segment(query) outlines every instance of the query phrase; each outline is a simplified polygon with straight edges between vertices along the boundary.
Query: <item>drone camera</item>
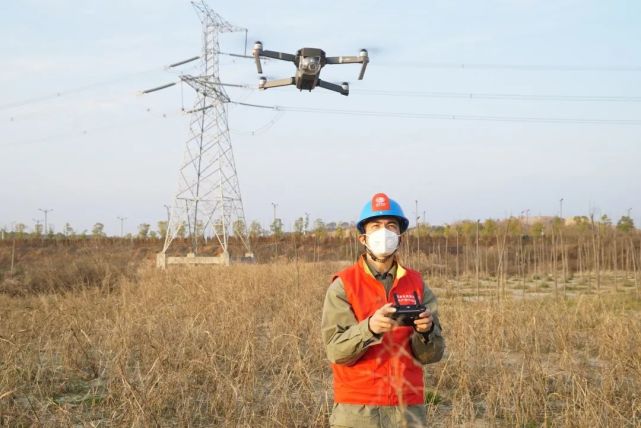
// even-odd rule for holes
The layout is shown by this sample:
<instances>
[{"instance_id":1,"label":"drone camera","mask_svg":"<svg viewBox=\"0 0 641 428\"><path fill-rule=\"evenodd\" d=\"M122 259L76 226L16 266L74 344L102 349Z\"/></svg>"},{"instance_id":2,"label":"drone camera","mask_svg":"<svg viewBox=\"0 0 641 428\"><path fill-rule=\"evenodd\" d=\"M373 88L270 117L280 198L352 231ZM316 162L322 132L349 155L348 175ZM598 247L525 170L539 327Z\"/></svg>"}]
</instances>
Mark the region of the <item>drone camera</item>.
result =
<instances>
[{"instance_id":1,"label":"drone camera","mask_svg":"<svg viewBox=\"0 0 641 428\"><path fill-rule=\"evenodd\" d=\"M320 69L320 58L316 57L307 57L303 59L302 64L302 68L310 72L315 73Z\"/></svg>"}]
</instances>

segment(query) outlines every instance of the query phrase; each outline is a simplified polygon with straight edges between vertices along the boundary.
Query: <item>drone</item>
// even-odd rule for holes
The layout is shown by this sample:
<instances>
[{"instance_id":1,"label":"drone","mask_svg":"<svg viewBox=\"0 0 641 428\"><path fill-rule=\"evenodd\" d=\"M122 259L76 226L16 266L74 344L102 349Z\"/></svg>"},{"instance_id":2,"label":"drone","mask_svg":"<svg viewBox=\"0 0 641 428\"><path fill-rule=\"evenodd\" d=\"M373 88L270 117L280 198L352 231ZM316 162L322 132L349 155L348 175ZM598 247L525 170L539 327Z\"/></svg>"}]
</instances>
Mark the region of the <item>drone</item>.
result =
<instances>
[{"instance_id":1,"label":"drone","mask_svg":"<svg viewBox=\"0 0 641 428\"><path fill-rule=\"evenodd\" d=\"M361 49L358 56L347 56L327 57L323 50L316 48L303 48L298 50L295 55L276 51L264 50L262 42L258 41L254 44L253 53L258 73L263 74L260 57L264 57L293 62L297 68L295 76L288 78L268 81L265 77L260 77L259 84L259 89L265 89L291 85L295 85L297 89L311 91L317 86L340 93L345 96L349 95L349 82L344 82L340 85L321 80L319 77L321 69L328 64L349 64L358 63L362 64L358 79L362 81L369 59L367 49Z\"/></svg>"}]
</instances>

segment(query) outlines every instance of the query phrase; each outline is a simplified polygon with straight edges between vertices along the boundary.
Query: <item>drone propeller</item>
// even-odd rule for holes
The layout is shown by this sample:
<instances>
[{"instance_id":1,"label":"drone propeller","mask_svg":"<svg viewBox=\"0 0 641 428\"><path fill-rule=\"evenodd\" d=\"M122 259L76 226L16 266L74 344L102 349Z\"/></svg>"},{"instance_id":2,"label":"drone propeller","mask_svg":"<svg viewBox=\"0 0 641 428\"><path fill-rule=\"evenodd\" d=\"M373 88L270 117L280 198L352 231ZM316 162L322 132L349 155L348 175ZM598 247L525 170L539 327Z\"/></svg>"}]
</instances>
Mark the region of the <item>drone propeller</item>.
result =
<instances>
[{"instance_id":1,"label":"drone propeller","mask_svg":"<svg viewBox=\"0 0 641 428\"><path fill-rule=\"evenodd\" d=\"M372 55L376 55L383 54L390 51L390 47L388 43L384 45L379 43L373 45L371 39L368 40L364 38L360 39L352 40L347 44L340 48L342 52L353 52L358 53L361 49L365 49Z\"/></svg>"},{"instance_id":2,"label":"drone propeller","mask_svg":"<svg viewBox=\"0 0 641 428\"><path fill-rule=\"evenodd\" d=\"M371 54L377 55L378 54L384 53L385 49L379 46L369 47L368 45L367 50L368 51L370 55Z\"/></svg>"}]
</instances>

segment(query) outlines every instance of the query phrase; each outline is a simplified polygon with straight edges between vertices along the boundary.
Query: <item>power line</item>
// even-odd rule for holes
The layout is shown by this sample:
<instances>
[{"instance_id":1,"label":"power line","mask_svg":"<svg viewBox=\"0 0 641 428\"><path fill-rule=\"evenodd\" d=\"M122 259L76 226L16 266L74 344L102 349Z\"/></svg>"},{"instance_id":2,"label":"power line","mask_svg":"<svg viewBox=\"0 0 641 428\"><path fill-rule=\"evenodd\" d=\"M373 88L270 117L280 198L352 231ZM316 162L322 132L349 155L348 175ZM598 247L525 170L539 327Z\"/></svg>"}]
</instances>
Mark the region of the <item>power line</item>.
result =
<instances>
[{"instance_id":1,"label":"power line","mask_svg":"<svg viewBox=\"0 0 641 428\"><path fill-rule=\"evenodd\" d=\"M442 98L465 99L471 100L478 99L501 100L536 101L561 101L584 102L641 102L641 96L604 96L582 95L547 95L525 94L497 93L484 93L442 92L425 92L417 91L362 89L352 89L352 92L362 93L368 95L393 96L406 97Z\"/></svg>"},{"instance_id":2,"label":"power line","mask_svg":"<svg viewBox=\"0 0 641 428\"><path fill-rule=\"evenodd\" d=\"M220 55L224 55L233 57L250 59L254 59L254 56L245 55L243 54L239 54L224 52L219 52Z\"/></svg>"},{"instance_id":3,"label":"power line","mask_svg":"<svg viewBox=\"0 0 641 428\"><path fill-rule=\"evenodd\" d=\"M235 134L245 135L249 135L253 136L260 135L266 132L270 129L285 115L285 111L276 111L273 117L266 123L259 127L252 130L245 130L231 129L229 130Z\"/></svg>"},{"instance_id":4,"label":"power line","mask_svg":"<svg viewBox=\"0 0 641 428\"><path fill-rule=\"evenodd\" d=\"M453 114L431 113L389 112L377 111L328 109L303 107L256 105L258 104L238 103L231 101L229 102L247 107L256 108L269 109L288 112L295 112L329 114L352 116L377 117L416 119L450 120L473 121L513 122L530 123L584 124L603 125L641 125L641 120L609 119L558 118L546 117L527 117L505 116L461 115Z\"/></svg>"},{"instance_id":5,"label":"power line","mask_svg":"<svg viewBox=\"0 0 641 428\"><path fill-rule=\"evenodd\" d=\"M230 103L237 105L249 107L265 109L276 110L281 110L281 112L284 108L280 106L272 106L253 104L241 102L230 101Z\"/></svg>"},{"instance_id":6,"label":"power line","mask_svg":"<svg viewBox=\"0 0 641 428\"><path fill-rule=\"evenodd\" d=\"M172 70L173 67L193 61L198 57L194 57L176 64L172 64L168 66L156 67L136 72L124 74L107 80L90 83L86 85L66 89L35 97L9 103L0 105L0 111L31 105L65 97L71 95L110 85L135 77L160 71ZM248 86L229 84L229 86L242 87Z\"/></svg>"},{"instance_id":7,"label":"power line","mask_svg":"<svg viewBox=\"0 0 641 428\"><path fill-rule=\"evenodd\" d=\"M120 103L137 95L142 95L177 85L177 82L170 82L170 83L142 91L135 92L128 92L114 97L106 98L92 98L86 100L88 101L111 102L116 102ZM28 118L35 116L40 116L49 114L49 110L60 112L56 109L47 109L43 111L31 110L25 113L12 114L6 118L10 122L15 122L21 119ZM245 84L227 83L218 83L219 86L231 87L249 90L257 89L257 87L253 87ZM33 100L33 103L37 103L44 100L44 96L43 99ZM23 105L31 104L31 102L26 101L21 103ZM181 98L183 98L182 89L181 87ZM46 97L49 98L54 98L58 96ZM184 98L181 103L184 104Z\"/></svg>"},{"instance_id":8,"label":"power line","mask_svg":"<svg viewBox=\"0 0 641 428\"><path fill-rule=\"evenodd\" d=\"M383 62L376 64L389 67L406 66L420 68L449 69L455 69L484 70L482 69L494 70L498 69L520 71L602 71L625 72L637 72L641 71L641 66L605 65L586 65L540 64L516 64L484 63L465 63L431 62L411 62L396 61L388 63ZM223 52L219 54L233 57L251 59L255 58L251 55L247 55ZM266 57L265 60L270 60Z\"/></svg>"},{"instance_id":9,"label":"power line","mask_svg":"<svg viewBox=\"0 0 641 428\"><path fill-rule=\"evenodd\" d=\"M32 98L0 105L0 111L29 105L43 102L83 92L97 88L114 84L132 77L152 73L163 69L155 68L146 70L122 75L109 80L100 81L77 87L63 90Z\"/></svg>"},{"instance_id":10,"label":"power line","mask_svg":"<svg viewBox=\"0 0 641 428\"><path fill-rule=\"evenodd\" d=\"M509 64L475 63L447 63L425 62L404 62L379 63L377 65L392 67L403 66L417 68L440 69L479 70L501 70L524 71L553 71L576 72L596 71L609 72L637 72L641 71L641 66L618 66L596 65L563 65L541 64Z\"/></svg>"},{"instance_id":11,"label":"power line","mask_svg":"<svg viewBox=\"0 0 641 428\"><path fill-rule=\"evenodd\" d=\"M480 99L507 101L550 101L573 102L603 102L636 103L641 102L641 96L593 95L571 95L549 94L544 95L511 93L455 92L413 91L388 89L352 89L353 92L369 95L400 97L457 99L466 100L482 100ZM94 83L43 96L7 104L0 106L0 111L38 103L82 92L99 87L109 85L132 76L157 71L157 69L153 69L142 72L134 73L109 80ZM243 89L253 91L258 90L257 86L244 83L225 83L221 82L216 85ZM144 93L162 89L175 85L176 81L142 92Z\"/></svg>"},{"instance_id":12,"label":"power line","mask_svg":"<svg viewBox=\"0 0 641 428\"><path fill-rule=\"evenodd\" d=\"M523 123L581 124L596 125L631 125L636 126L641 125L641 120L609 119L556 118L542 117L481 116L477 115L462 115L431 113L417 113L349 110L327 109L271 105L263 105L240 102L230 101L231 104L246 107L273 110L281 113L291 112L343 115L348 116L381 117L389 117L411 119L449 120L472 121L483 121ZM47 142L60 139L73 139L101 133L114 131L146 123L152 119L165 118L184 113L177 110L174 114L164 113L160 116L124 122L53 135L19 142L12 142L0 145L0 147L22 146ZM271 121L253 131L234 131L240 133L248 133L254 135L264 133L283 117L277 113Z\"/></svg>"},{"instance_id":13,"label":"power line","mask_svg":"<svg viewBox=\"0 0 641 428\"><path fill-rule=\"evenodd\" d=\"M90 128L85 128L77 130L50 135L30 140L26 140L1 144L0 147L24 146L28 145L37 144L63 139L73 139L116 131L121 131L124 129L146 123L152 120L165 119L172 117L177 117L184 112L178 111L170 113L155 113L149 108L145 111L152 116L134 120L112 123L101 126Z\"/></svg>"},{"instance_id":14,"label":"power line","mask_svg":"<svg viewBox=\"0 0 641 428\"><path fill-rule=\"evenodd\" d=\"M80 113L84 114L91 113L94 109L99 108L103 105L111 105L124 106L130 104L123 104L132 99L134 93L130 92L126 93L113 91L114 96L104 97L101 95L80 100L72 105L63 109L58 106L36 106L17 112L7 113L7 116L0 116L1 121L7 120L10 122L17 122L39 120L54 115L61 115L68 116L71 114ZM53 102L60 102L63 100L56 100Z\"/></svg>"},{"instance_id":15,"label":"power line","mask_svg":"<svg viewBox=\"0 0 641 428\"><path fill-rule=\"evenodd\" d=\"M390 117L412 119L450 120L471 121L479 121L568 124L611 125L641 125L641 120L609 119L560 118L540 117L485 116L479 115L465 115L433 113L384 112L380 111L346 110L270 105L261 105L234 101L230 101L230 104L246 107L273 110L279 112L291 112L329 114L351 116L378 117ZM2 147L21 146L42 143L65 138L75 138L123 129L148 122L152 117L140 119L64 133L18 142L11 142L0 145ZM264 133L283 117L277 114L269 122L253 131L234 131L240 133L248 133L254 135ZM184 112L177 111L171 114L165 113L159 114L158 118L167 118ZM148 114L152 111L147 109Z\"/></svg>"}]
</instances>

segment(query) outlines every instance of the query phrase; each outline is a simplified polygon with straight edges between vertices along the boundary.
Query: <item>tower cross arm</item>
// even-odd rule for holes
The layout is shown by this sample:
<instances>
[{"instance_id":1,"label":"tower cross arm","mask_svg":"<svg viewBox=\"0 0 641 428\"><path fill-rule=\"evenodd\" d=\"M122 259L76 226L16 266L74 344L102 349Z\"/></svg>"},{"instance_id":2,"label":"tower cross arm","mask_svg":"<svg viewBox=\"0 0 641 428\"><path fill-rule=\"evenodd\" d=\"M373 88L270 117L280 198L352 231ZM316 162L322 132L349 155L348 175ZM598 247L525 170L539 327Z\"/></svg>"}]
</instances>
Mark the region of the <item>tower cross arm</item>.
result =
<instances>
[{"instance_id":1,"label":"tower cross arm","mask_svg":"<svg viewBox=\"0 0 641 428\"><path fill-rule=\"evenodd\" d=\"M224 102L229 102L230 100L228 96L224 91L221 84L214 79L213 81L210 76L196 76L184 75L179 77L186 83L199 93L209 96L213 96Z\"/></svg>"}]
</instances>

